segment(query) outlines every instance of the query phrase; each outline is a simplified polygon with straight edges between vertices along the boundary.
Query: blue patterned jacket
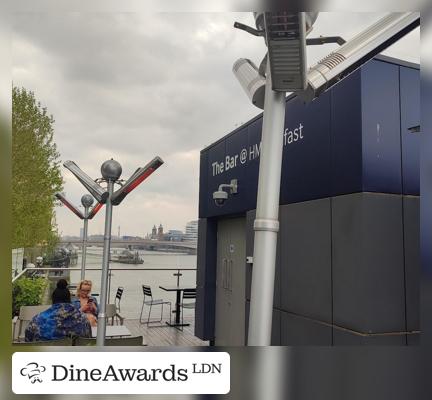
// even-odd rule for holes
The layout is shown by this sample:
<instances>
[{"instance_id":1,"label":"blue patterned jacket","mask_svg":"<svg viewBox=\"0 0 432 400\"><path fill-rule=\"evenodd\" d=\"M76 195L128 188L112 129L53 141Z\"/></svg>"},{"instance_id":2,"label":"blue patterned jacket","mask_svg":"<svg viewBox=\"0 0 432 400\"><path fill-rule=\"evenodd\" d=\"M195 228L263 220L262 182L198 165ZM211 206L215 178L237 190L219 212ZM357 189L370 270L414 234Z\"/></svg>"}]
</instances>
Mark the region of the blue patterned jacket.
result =
<instances>
[{"instance_id":1,"label":"blue patterned jacket","mask_svg":"<svg viewBox=\"0 0 432 400\"><path fill-rule=\"evenodd\" d=\"M31 321L25 331L25 342L39 341L43 341L59 339L67 337L72 334L84 337L91 337L91 328L86 316L82 313L71 303L59 303L53 305L48 309L36 315Z\"/></svg>"}]
</instances>

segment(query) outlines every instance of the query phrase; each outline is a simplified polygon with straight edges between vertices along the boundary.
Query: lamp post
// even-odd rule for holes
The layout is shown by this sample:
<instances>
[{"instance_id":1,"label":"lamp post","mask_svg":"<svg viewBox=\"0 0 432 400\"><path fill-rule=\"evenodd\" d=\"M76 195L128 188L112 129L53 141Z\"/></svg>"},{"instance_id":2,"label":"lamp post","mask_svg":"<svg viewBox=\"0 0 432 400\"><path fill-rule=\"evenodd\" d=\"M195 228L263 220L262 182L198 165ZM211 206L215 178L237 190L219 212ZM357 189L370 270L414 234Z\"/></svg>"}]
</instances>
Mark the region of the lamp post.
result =
<instances>
[{"instance_id":1,"label":"lamp post","mask_svg":"<svg viewBox=\"0 0 432 400\"><path fill-rule=\"evenodd\" d=\"M89 209L92 205L94 201L93 196L86 194L81 197L81 202L84 207L84 216L83 239L82 252L81 259L82 257L81 264L81 281L85 279L86 252L87 248L88 230L88 223Z\"/></svg>"},{"instance_id":2,"label":"lamp post","mask_svg":"<svg viewBox=\"0 0 432 400\"><path fill-rule=\"evenodd\" d=\"M101 205L106 203L105 227L104 232L104 242L101 279L101 291L100 304L98 317L96 346L104 346L105 342L106 326L106 307L108 296L109 264L112 222L112 210L113 206L120 205L126 196L163 164L163 160L159 157L156 157L145 166L138 168L124 184L119 181L122 171L121 165L116 161L112 159L104 162L101 167L102 179L94 181L86 174L72 161L65 161L64 166L71 171L82 184L88 189ZM103 181L107 183L107 187L105 190L98 182ZM114 184L118 183L121 187L114 192ZM94 206L92 213L96 208Z\"/></svg>"},{"instance_id":3,"label":"lamp post","mask_svg":"<svg viewBox=\"0 0 432 400\"><path fill-rule=\"evenodd\" d=\"M272 320L277 237L279 229L279 201L283 143L283 133L285 117L285 100L286 92L306 88L306 62L305 58L306 34L306 19L310 28L318 15L314 14L307 20L305 13L271 12L273 13L254 13L257 30L238 23L234 26L257 36L264 36L269 52L264 59L259 70L251 62L237 61L233 70L249 97L256 106L262 105L262 93L265 86L263 123L256 212L254 227L255 234L254 242L253 265L248 340L248 345L270 345Z\"/></svg>"},{"instance_id":4,"label":"lamp post","mask_svg":"<svg viewBox=\"0 0 432 400\"><path fill-rule=\"evenodd\" d=\"M108 286L109 268L111 234L112 222L112 199L114 184L119 178L122 172L122 166L116 161L112 159L104 162L101 167L101 172L102 176L107 182L107 190L108 194L106 202L105 227L104 234L104 241L102 267L101 282L101 290L100 305L97 324L97 335L96 342L97 346L103 346L105 342L106 322L106 307Z\"/></svg>"},{"instance_id":5,"label":"lamp post","mask_svg":"<svg viewBox=\"0 0 432 400\"><path fill-rule=\"evenodd\" d=\"M262 146L259 172L256 217L254 224L254 241L253 264L249 327L248 334L248 345L270 345L271 338L272 316L275 270L277 238L279 227L278 217L283 143L283 133L285 114L285 93L272 91L272 86L269 63L267 63L267 74L262 133Z\"/></svg>"},{"instance_id":6,"label":"lamp post","mask_svg":"<svg viewBox=\"0 0 432 400\"><path fill-rule=\"evenodd\" d=\"M86 252L88 233L88 220L92 219L101 208L102 204L98 202L90 211L90 208L93 204L94 200L92 196L88 194L83 195L81 198L81 203L84 208L84 214L76 207L69 201L68 201L64 195L60 193L56 193L55 197L59 200L76 215L81 219L84 220L83 237L82 251L81 270L81 280L85 279Z\"/></svg>"}]
</instances>

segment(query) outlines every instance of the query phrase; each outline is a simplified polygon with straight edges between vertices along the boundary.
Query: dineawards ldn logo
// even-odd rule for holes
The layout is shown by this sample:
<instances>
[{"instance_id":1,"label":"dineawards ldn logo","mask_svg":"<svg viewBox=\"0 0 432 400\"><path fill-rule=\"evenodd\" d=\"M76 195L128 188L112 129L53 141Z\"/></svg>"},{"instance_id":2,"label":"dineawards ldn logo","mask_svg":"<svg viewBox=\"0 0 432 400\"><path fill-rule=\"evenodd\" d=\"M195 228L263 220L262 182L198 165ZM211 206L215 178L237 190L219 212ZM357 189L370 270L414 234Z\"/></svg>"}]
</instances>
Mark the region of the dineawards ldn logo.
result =
<instances>
[{"instance_id":1,"label":"dineawards ldn logo","mask_svg":"<svg viewBox=\"0 0 432 400\"><path fill-rule=\"evenodd\" d=\"M13 354L12 361L12 388L15 394L67 394L72 391L77 394L227 394L230 389L230 357L228 353L222 352L180 352L18 352Z\"/></svg>"},{"instance_id":2,"label":"dineawards ldn logo","mask_svg":"<svg viewBox=\"0 0 432 400\"><path fill-rule=\"evenodd\" d=\"M41 377L41 374L45 372L46 368L43 366L35 362L29 362L25 367L20 370L20 374L23 376L27 376L31 383L33 384L37 382L42 383L43 381Z\"/></svg>"}]
</instances>

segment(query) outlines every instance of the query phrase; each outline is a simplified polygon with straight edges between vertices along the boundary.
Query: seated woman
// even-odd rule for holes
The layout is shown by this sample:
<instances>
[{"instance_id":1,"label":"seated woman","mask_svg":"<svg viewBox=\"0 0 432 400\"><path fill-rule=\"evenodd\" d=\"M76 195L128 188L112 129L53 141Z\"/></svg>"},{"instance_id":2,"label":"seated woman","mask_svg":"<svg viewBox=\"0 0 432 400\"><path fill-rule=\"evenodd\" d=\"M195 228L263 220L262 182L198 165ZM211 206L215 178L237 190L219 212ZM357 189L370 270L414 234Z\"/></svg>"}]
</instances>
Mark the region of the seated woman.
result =
<instances>
[{"instance_id":1,"label":"seated woman","mask_svg":"<svg viewBox=\"0 0 432 400\"><path fill-rule=\"evenodd\" d=\"M57 286L52 295L52 306L48 309L40 313L33 317L25 331L25 342L40 341L45 341L64 338L73 335L84 337L91 337L91 328L87 319L71 302L71 296L67 286L67 280L61 279L57 282Z\"/></svg>"},{"instance_id":2,"label":"seated woman","mask_svg":"<svg viewBox=\"0 0 432 400\"><path fill-rule=\"evenodd\" d=\"M72 302L80 311L84 313L92 326L97 326L98 305L96 298L90 295L92 287L92 282L89 280L84 280L79 283L77 290L77 298L72 301Z\"/></svg>"}]
</instances>

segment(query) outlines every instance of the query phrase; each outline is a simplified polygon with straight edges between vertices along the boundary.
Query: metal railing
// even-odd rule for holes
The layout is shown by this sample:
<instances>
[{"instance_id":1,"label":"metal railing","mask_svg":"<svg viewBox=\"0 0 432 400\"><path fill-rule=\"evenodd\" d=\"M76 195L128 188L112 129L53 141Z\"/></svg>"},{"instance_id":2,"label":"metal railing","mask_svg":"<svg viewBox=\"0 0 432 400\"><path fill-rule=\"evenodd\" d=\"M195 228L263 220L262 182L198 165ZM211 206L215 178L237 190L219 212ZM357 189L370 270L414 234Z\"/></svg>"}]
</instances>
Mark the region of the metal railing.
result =
<instances>
[{"instance_id":1,"label":"metal railing","mask_svg":"<svg viewBox=\"0 0 432 400\"><path fill-rule=\"evenodd\" d=\"M179 286L180 282L180 278L182 275L179 271L196 271L196 268L186 268L181 268L110 268L109 272L114 271L177 271L173 276L177 276L177 285ZM72 271L81 271L81 268L74 267L70 268L65 268L43 267L33 267L31 268L26 268L14 277L12 279L12 283L21 277L31 272L52 271L59 271L63 272ZM86 271L101 271L101 268L93 268L89 267L91 268L86 268Z\"/></svg>"},{"instance_id":2,"label":"metal railing","mask_svg":"<svg viewBox=\"0 0 432 400\"><path fill-rule=\"evenodd\" d=\"M140 296L141 285L144 281L148 283L148 277L140 277L140 273L151 272L155 272L172 273L173 278L163 277L163 274L157 277L153 276L154 284L158 281L158 285L162 279L169 285L168 280L173 280L172 285L182 286L181 285L184 272L196 272L197 269L192 267L156 268L137 268L110 268L109 273L108 297L107 304L112 300L112 296L115 296L115 292L111 293L111 289L112 277L116 274L120 279L116 279L119 286L124 286L126 291L133 292L134 303L141 301ZM74 289L80 278L79 275L82 268L76 267L63 268L47 267L33 267L26 268L11 280L14 282L22 277L27 276L43 275L48 278L61 278L64 274L54 276L48 274L51 272L60 272L68 274L71 272L77 272L77 282L73 281L69 276L65 276L69 283L71 289ZM125 277L125 282L121 280L121 276L117 273L119 270L121 273L134 271L135 280L132 276ZM88 267L85 272L100 272L102 268ZM97 293L97 289L99 282L93 278L93 292ZM189 282L192 286L192 280L195 287L195 276L189 276ZM161 295L166 292L159 291L157 286L155 289L155 295ZM133 306L129 304L130 313L132 314Z\"/></svg>"}]
</instances>

